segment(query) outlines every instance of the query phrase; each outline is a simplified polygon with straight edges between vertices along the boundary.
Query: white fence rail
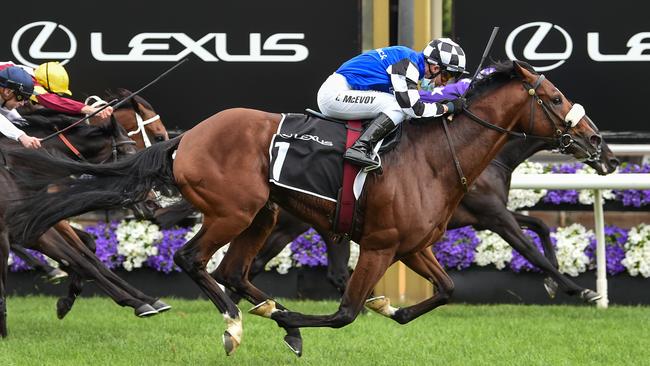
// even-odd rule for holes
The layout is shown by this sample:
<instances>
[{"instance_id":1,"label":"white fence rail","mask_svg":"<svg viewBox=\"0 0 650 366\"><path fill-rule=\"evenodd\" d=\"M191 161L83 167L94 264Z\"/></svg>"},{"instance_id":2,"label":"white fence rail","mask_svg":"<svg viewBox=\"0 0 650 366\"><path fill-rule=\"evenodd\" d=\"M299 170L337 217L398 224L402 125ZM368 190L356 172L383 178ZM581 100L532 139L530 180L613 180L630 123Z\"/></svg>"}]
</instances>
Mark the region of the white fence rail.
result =
<instances>
[{"instance_id":1,"label":"white fence rail","mask_svg":"<svg viewBox=\"0 0 650 366\"><path fill-rule=\"evenodd\" d=\"M575 174L512 174L511 189L590 189L594 191L594 208L595 230L597 242L596 254L597 266L597 292L604 296L597 302L598 308L607 308L608 304L605 245L603 202L601 193L602 189L650 189L650 174L614 174L606 176Z\"/></svg>"}]
</instances>

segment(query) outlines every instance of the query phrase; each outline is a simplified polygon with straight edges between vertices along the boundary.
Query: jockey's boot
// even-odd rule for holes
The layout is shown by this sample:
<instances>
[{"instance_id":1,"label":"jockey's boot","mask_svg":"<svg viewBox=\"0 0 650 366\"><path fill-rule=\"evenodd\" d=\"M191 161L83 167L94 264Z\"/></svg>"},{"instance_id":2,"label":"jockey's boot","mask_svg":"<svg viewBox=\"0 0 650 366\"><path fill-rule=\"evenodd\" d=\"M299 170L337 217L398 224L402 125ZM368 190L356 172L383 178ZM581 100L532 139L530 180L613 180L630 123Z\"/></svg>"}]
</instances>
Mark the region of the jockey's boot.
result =
<instances>
[{"instance_id":1,"label":"jockey's boot","mask_svg":"<svg viewBox=\"0 0 650 366\"><path fill-rule=\"evenodd\" d=\"M356 165L361 166L366 171L374 170L380 167L379 162L372 159L374 145L380 140L390 133L395 127L395 125L391 119L386 114L382 113L374 119L358 139L344 154L344 159L349 161Z\"/></svg>"}]
</instances>

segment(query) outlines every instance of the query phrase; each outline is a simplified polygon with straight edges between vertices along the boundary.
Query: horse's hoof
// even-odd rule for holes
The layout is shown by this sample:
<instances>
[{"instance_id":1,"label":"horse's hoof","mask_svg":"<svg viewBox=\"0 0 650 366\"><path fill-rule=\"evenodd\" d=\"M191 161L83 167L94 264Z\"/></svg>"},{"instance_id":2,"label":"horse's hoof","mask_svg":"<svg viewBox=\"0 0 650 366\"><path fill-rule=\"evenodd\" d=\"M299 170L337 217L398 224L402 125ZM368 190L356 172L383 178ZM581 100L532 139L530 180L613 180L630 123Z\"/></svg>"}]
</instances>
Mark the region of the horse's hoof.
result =
<instances>
[{"instance_id":1,"label":"horse's hoof","mask_svg":"<svg viewBox=\"0 0 650 366\"><path fill-rule=\"evenodd\" d=\"M57 284L58 284L68 277L67 273L57 268L54 268L53 270L46 274L48 283Z\"/></svg>"},{"instance_id":2,"label":"horse's hoof","mask_svg":"<svg viewBox=\"0 0 650 366\"><path fill-rule=\"evenodd\" d=\"M240 339L237 338L232 335L227 331L225 331L222 337L225 351L227 355L228 356L232 355L238 347L240 344Z\"/></svg>"},{"instance_id":3,"label":"horse's hoof","mask_svg":"<svg viewBox=\"0 0 650 366\"><path fill-rule=\"evenodd\" d=\"M156 300L153 304L149 304L159 313L161 313L171 309L173 307L172 306L167 304L164 302L160 300Z\"/></svg>"},{"instance_id":4,"label":"horse's hoof","mask_svg":"<svg viewBox=\"0 0 650 366\"><path fill-rule=\"evenodd\" d=\"M392 317L398 309L391 306L390 303L390 299L384 296L379 296L372 298L368 299L365 304L368 308L378 313L387 317Z\"/></svg>"},{"instance_id":5,"label":"horse's hoof","mask_svg":"<svg viewBox=\"0 0 650 366\"><path fill-rule=\"evenodd\" d=\"M270 299L268 299L263 302L255 306L249 310L250 314L256 315L267 318L271 318L271 314L277 311L279 311L276 307L276 302Z\"/></svg>"},{"instance_id":6,"label":"horse's hoof","mask_svg":"<svg viewBox=\"0 0 650 366\"><path fill-rule=\"evenodd\" d=\"M67 298L61 298L59 299L58 299L56 307L57 307L57 317L58 319L62 319L68 314L72 307L73 303L72 301L71 301Z\"/></svg>"},{"instance_id":7,"label":"horse's hoof","mask_svg":"<svg viewBox=\"0 0 650 366\"><path fill-rule=\"evenodd\" d=\"M584 300L585 302L590 303L594 303L598 300L602 298L602 295L596 292L589 289L584 289L584 290L580 292L580 298Z\"/></svg>"},{"instance_id":8,"label":"horse's hoof","mask_svg":"<svg viewBox=\"0 0 650 366\"><path fill-rule=\"evenodd\" d=\"M284 340L285 343L289 348L297 357L301 357L302 353L302 339L299 337L289 335L285 335Z\"/></svg>"},{"instance_id":9,"label":"horse's hoof","mask_svg":"<svg viewBox=\"0 0 650 366\"><path fill-rule=\"evenodd\" d=\"M549 277L546 277L543 283L546 291L549 297L549 298L554 299L556 296L559 285L556 281Z\"/></svg>"},{"instance_id":10,"label":"horse's hoof","mask_svg":"<svg viewBox=\"0 0 650 366\"><path fill-rule=\"evenodd\" d=\"M158 312L155 308L148 304L144 304L134 310L135 315L139 317L149 317L158 314Z\"/></svg>"}]
</instances>

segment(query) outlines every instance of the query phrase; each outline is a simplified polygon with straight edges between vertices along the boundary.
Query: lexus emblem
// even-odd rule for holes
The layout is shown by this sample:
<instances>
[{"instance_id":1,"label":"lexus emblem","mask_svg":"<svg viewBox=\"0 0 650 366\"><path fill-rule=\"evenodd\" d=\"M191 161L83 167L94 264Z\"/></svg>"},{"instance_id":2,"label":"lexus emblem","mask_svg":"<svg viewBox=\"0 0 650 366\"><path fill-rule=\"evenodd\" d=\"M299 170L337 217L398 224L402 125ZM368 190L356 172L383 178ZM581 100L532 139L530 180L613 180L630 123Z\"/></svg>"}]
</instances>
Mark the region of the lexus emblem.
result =
<instances>
[{"instance_id":1,"label":"lexus emblem","mask_svg":"<svg viewBox=\"0 0 650 366\"><path fill-rule=\"evenodd\" d=\"M573 43L571 38L567 32L562 27L546 22L530 22L522 25L516 28L508 35L505 45L505 50L507 57L513 60L518 60L513 49L513 44L517 36L524 30L533 27L537 27L537 29L525 46L522 54L525 61L529 61L536 71L542 72L554 69L560 66L571 56L573 49ZM551 30L557 31L563 36L564 42L564 51L552 53L548 52L546 53L538 52L538 47L547 36ZM537 61L545 61L556 62L549 64L535 65Z\"/></svg>"},{"instance_id":2,"label":"lexus emblem","mask_svg":"<svg viewBox=\"0 0 650 366\"><path fill-rule=\"evenodd\" d=\"M12 52L19 63L32 67L36 67L43 61L59 60L64 66L76 54L77 48L77 41L73 33L66 27L60 24L48 21L37 21L23 26L15 33L12 39L11 46ZM43 50L48 41L56 30L62 31L68 39L69 43L69 47L67 51L52 52ZM21 42L26 42L22 38L29 29L40 27L40 31L30 44L28 51L29 58L24 57L20 50L20 46Z\"/></svg>"}]
</instances>

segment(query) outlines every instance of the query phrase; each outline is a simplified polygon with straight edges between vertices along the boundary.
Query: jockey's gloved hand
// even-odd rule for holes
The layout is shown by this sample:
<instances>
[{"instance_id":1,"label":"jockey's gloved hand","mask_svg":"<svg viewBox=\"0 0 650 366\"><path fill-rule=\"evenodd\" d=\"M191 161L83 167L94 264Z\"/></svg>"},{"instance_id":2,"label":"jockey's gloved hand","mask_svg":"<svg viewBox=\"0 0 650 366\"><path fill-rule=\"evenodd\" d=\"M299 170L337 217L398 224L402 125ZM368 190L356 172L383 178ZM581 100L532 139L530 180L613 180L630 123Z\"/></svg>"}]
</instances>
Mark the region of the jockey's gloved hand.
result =
<instances>
[{"instance_id":1,"label":"jockey's gloved hand","mask_svg":"<svg viewBox=\"0 0 650 366\"><path fill-rule=\"evenodd\" d=\"M466 99L461 97L461 98L456 99L446 103L447 109L447 113L450 114L456 114L456 115L461 113L465 107L466 103Z\"/></svg>"}]
</instances>

